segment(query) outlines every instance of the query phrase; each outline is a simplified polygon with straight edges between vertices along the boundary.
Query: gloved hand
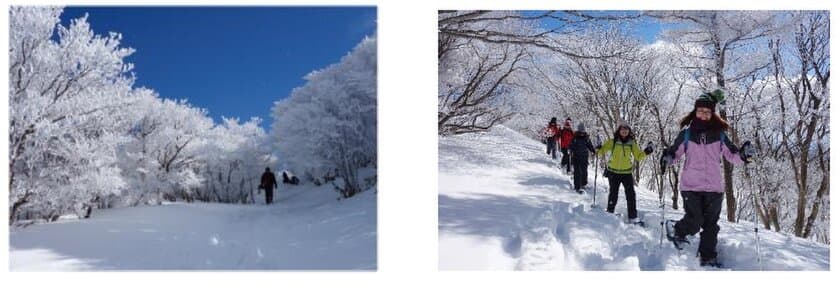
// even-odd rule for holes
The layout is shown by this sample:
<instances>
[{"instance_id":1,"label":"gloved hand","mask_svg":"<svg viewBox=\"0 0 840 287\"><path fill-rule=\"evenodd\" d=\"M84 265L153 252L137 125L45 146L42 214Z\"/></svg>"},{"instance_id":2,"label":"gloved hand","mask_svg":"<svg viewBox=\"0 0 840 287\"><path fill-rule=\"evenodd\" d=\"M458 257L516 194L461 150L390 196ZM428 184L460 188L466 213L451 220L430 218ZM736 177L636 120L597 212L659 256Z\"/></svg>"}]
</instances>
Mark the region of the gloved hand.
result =
<instances>
[{"instance_id":1,"label":"gloved hand","mask_svg":"<svg viewBox=\"0 0 840 287\"><path fill-rule=\"evenodd\" d=\"M742 145L740 149L740 156L743 161L747 163L751 162L752 157L754 156L756 152L754 147L751 143L750 141L745 141Z\"/></svg>"},{"instance_id":2,"label":"gloved hand","mask_svg":"<svg viewBox=\"0 0 840 287\"><path fill-rule=\"evenodd\" d=\"M644 150L644 153L647 155L651 154L653 151L654 147L652 142L650 141L649 141L646 146Z\"/></svg>"}]
</instances>

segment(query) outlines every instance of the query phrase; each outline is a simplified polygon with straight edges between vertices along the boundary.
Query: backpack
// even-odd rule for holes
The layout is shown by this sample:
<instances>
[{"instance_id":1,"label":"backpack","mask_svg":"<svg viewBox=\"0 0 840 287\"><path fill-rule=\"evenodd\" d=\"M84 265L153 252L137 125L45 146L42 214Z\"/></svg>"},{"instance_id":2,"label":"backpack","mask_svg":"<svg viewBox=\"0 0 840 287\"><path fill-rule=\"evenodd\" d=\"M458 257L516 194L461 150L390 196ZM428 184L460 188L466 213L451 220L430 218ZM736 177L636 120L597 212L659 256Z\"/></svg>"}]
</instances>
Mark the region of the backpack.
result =
<instances>
[{"instance_id":1,"label":"backpack","mask_svg":"<svg viewBox=\"0 0 840 287\"><path fill-rule=\"evenodd\" d=\"M686 128L685 131L684 135L683 140L684 153L687 153L688 142L690 137L690 128ZM719 139L720 144L721 152L722 150L722 146L724 141L727 137L723 130L721 130L720 133L720 141Z\"/></svg>"}]
</instances>

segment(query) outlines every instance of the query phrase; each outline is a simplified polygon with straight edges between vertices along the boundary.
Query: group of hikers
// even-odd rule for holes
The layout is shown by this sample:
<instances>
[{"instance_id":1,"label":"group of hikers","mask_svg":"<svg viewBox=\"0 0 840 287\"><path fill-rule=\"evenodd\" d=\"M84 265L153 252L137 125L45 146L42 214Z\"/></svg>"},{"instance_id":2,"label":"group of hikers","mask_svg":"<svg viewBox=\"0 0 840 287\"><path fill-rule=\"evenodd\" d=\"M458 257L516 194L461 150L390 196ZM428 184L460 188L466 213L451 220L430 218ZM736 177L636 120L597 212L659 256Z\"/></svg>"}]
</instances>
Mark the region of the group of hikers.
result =
<instances>
[{"instance_id":1,"label":"group of hikers","mask_svg":"<svg viewBox=\"0 0 840 287\"><path fill-rule=\"evenodd\" d=\"M738 166L749 161L755 154L749 140L738 149L725 134L730 125L715 112L716 105L724 100L723 93L717 90L703 94L695 101L693 110L679 121L680 133L669 147L663 149L660 159L660 165L663 169L686 157L680 176L680 188L685 214L679 221L669 221L665 227L669 240L679 247L688 244L686 236L695 234L701 230L698 250L701 266L719 266L716 249L719 219L724 191L720 167L721 157ZM593 145L583 123L578 123L576 131L572 131L572 119L566 118L562 127L557 128L557 118L552 118L543 133L548 153L555 160L558 145L562 154L561 169L568 173L573 169L573 187L576 192L583 193L582 188L587 186L587 172L590 153L601 157L609 153L604 176L608 178L609 190L606 212L614 213L618 197L619 185L623 186L627 207L627 217L630 223L641 224L636 207L636 196L632 171L634 162L641 162L654 151L653 143L649 142L641 149L630 126L624 122L619 122L611 138L602 143L599 138Z\"/></svg>"}]
</instances>

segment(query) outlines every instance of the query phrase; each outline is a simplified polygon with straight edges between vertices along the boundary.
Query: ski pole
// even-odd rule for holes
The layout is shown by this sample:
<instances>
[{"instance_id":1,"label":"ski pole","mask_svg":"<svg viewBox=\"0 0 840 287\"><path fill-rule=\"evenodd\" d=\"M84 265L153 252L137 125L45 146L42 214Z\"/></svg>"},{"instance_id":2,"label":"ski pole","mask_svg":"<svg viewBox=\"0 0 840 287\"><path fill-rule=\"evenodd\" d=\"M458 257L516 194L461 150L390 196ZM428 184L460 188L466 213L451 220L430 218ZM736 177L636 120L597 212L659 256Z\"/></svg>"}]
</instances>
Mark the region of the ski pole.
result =
<instances>
[{"instance_id":1,"label":"ski pole","mask_svg":"<svg viewBox=\"0 0 840 287\"><path fill-rule=\"evenodd\" d=\"M598 163L598 157L596 152L595 161L595 171L593 183L593 197L592 206L594 207L596 203L597 184L598 174L598 168L599 170Z\"/></svg>"},{"instance_id":2,"label":"ski pole","mask_svg":"<svg viewBox=\"0 0 840 287\"><path fill-rule=\"evenodd\" d=\"M760 270L763 270L762 257L760 245L760 241L758 221L758 214L759 210L757 194L755 188L751 175L750 165L750 161L745 161L745 166L747 173L747 178L749 186L751 191L754 204L754 229L756 246L757 262L759 266ZM750 144L749 148L753 151L750 153L754 154L754 149Z\"/></svg>"},{"instance_id":3,"label":"ski pole","mask_svg":"<svg viewBox=\"0 0 840 287\"><path fill-rule=\"evenodd\" d=\"M595 171L593 183L593 198L591 207L592 207L596 206L596 202L597 184L599 165L598 167L598 154L596 149L595 160ZM601 142L600 136L596 136L596 141L600 146Z\"/></svg>"},{"instance_id":4,"label":"ski pole","mask_svg":"<svg viewBox=\"0 0 840 287\"><path fill-rule=\"evenodd\" d=\"M664 184L666 168L666 163L661 161L660 162L660 169L659 192L659 200L661 212L660 233L660 248L661 250L664 239L665 233L665 213L664 190ZM664 156L668 149L663 149L662 156Z\"/></svg>"}]
</instances>

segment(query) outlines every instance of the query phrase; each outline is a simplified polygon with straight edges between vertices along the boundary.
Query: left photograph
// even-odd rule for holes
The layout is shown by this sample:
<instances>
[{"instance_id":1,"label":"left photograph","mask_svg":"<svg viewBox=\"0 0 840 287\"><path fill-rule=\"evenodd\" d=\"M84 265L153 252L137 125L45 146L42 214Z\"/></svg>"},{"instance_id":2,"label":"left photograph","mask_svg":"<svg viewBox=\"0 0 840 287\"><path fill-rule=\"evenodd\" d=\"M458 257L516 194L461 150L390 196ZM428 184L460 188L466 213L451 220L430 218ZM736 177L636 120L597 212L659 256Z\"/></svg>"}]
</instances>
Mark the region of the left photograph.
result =
<instances>
[{"instance_id":1,"label":"left photograph","mask_svg":"<svg viewBox=\"0 0 840 287\"><path fill-rule=\"evenodd\" d=\"M9 12L9 265L11 271L204 270L377 270L377 8L372 6L334 7L211 7L129 7L83 7L11 6Z\"/></svg>"}]
</instances>

